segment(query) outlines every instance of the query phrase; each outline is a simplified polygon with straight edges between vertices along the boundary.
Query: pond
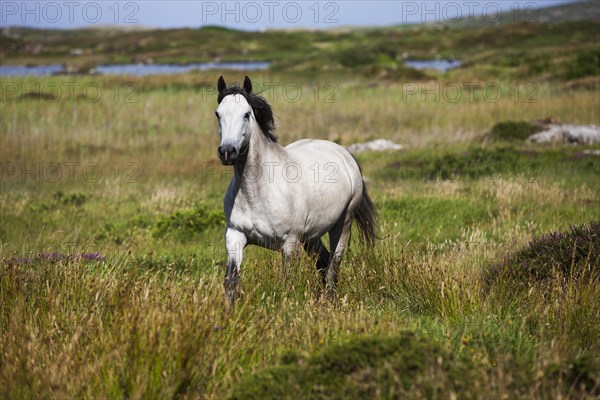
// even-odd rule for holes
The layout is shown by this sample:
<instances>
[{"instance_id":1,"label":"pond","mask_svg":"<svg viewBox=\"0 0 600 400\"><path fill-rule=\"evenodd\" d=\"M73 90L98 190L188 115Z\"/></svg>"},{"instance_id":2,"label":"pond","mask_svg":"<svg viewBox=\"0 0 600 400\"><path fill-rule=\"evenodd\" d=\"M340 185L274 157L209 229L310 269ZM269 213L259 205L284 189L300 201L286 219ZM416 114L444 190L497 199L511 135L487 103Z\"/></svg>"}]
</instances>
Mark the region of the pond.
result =
<instances>
[{"instance_id":1,"label":"pond","mask_svg":"<svg viewBox=\"0 0 600 400\"><path fill-rule=\"evenodd\" d=\"M63 66L58 64L52 64L50 65L38 65L34 66L16 65L0 65L0 77L13 76L49 76L54 75L58 73L63 70Z\"/></svg>"},{"instance_id":2,"label":"pond","mask_svg":"<svg viewBox=\"0 0 600 400\"><path fill-rule=\"evenodd\" d=\"M198 70L202 71L211 70L240 70L253 71L264 70L270 67L270 62L215 62L213 63L195 63L182 65L168 64L112 64L100 65L96 67L96 71L103 75L122 75L137 76L160 75L178 74ZM32 66L20 65L0 65L0 77L19 76L49 76L64 73L64 66L59 64L52 64L50 65L36 65Z\"/></svg>"},{"instance_id":3,"label":"pond","mask_svg":"<svg viewBox=\"0 0 600 400\"><path fill-rule=\"evenodd\" d=\"M446 72L452 69L460 67L462 64L462 62L457 60L405 60L404 63L408 66L418 70L433 69L442 72Z\"/></svg>"}]
</instances>

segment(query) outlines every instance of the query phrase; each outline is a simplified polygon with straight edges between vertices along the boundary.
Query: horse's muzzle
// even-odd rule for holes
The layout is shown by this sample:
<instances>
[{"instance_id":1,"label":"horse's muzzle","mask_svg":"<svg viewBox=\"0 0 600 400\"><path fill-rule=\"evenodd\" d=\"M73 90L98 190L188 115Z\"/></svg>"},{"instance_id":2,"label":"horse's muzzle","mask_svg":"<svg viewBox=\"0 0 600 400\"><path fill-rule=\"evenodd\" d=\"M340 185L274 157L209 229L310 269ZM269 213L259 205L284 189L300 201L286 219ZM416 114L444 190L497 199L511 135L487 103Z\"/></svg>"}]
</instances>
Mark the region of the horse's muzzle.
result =
<instances>
[{"instance_id":1,"label":"horse's muzzle","mask_svg":"<svg viewBox=\"0 0 600 400\"><path fill-rule=\"evenodd\" d=\"M217 154L223 165L233 165L235 162L239 154L239 152L234 146L230 145L222 145L218 147Z\"/></svg>"}]
</instances>

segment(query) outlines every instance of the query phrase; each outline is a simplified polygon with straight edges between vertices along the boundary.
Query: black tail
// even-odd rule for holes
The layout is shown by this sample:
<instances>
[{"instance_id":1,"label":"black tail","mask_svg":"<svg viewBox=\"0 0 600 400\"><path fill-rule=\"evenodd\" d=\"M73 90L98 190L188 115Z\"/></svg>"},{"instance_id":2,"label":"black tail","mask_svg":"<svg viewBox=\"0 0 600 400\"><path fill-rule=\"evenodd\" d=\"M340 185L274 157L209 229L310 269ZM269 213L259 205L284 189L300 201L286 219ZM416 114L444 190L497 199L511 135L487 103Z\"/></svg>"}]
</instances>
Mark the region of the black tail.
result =
<instances>
[{"instance_id":1,"label":"black tail","mask_svg":"<svg viewBox=\"0 0 600 400\"><path fill-rule=\"evenodd\" d=\"M361 202L355 212L354 216L358 226L361 235L364 241L369 245L373 246L377 238L376 232L378 217L375 207L367 192L366 185L363 179L363 190Z\"/></svg>"}]
</instances>

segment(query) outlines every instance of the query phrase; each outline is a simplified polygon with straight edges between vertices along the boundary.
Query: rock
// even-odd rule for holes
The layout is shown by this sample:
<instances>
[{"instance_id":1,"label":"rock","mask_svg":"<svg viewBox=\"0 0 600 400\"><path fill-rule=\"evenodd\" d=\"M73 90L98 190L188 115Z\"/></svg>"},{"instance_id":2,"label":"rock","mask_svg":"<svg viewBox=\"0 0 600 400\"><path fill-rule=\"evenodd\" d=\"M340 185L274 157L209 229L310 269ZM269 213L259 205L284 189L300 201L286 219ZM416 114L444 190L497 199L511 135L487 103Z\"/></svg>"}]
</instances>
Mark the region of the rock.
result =
<instances>
[{"instance_id":1,"label":"rock","mask_svg":"<svg viewBox=\"0 0 600 400\"><path fill-rule=\"evenodd\" d=\"M358 143L352 144L346 147L349 152L353 153L357 153L367 151L374 151L397 150L401 150L402 146L393 142L389 140L383 139L376 139L371 141L362 143Z\"/></svg>"},{"instance_id":2,"label":"rock","mask_svg":"<svg viewBox=\"0 0 600 400\"><path fill-rule=\"evenodd\" d=\"M73 65L69 64L63 64L63 70L54 73L51 75L58 76L62 76L66 75L70 76L81 75L100 75L101 73L97 71L96 67L88 65L80 66Z\"/></svg>"},{"instance_id":3,"label":"rock","mask_svg":"<svg viewBox=\"0 0 600 400\"><path fill-rule=\"evenodd\" d=\"M600 127L595 125L583 126L585 125L576 125L555 123L552 123L545 125L544 130L528 137L528 142L539 143L561 141L565 143L580 144L600 144Z\"/></svg>"}]
</instances>

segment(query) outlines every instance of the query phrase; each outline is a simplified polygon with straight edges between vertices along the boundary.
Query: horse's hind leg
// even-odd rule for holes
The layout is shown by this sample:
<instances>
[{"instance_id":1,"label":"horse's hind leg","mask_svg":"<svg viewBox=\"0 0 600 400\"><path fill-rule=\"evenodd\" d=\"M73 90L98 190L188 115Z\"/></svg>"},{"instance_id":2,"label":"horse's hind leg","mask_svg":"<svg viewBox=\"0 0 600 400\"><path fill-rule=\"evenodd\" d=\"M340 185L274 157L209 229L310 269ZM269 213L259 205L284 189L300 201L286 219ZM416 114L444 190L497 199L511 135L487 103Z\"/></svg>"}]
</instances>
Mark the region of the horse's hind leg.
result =
<instances>
[{"instance_id":1,"label":"horse's hind leg","mask_svg":"<svg viewBox=\"0 0 600 400\"><path fill-rule=\"evenodd\" d=\"M332 253L326 275L326 286L328 290L334 289L338 278L339 267L343 258L348 242L350 235L352 223L352 219L351 214L348 212L342 216L329 233L330 239L330 249Z\"/></svg>"},{"instance_id":2,"label":"horse's hind leg","mask_svg":"<svg viewBox=\"0 0 600 400\"><path fill-rule=\"evenodd\" d=\"M325 247L320 239L315 240L304 243L304 248L307 253L312 257L317 257L316 268L320 272L324 285L326 282L326 278L327 268L329 264L330 260L330 254Z\"/></svg>"}]
</instances>

